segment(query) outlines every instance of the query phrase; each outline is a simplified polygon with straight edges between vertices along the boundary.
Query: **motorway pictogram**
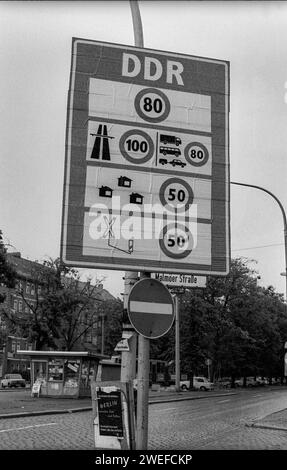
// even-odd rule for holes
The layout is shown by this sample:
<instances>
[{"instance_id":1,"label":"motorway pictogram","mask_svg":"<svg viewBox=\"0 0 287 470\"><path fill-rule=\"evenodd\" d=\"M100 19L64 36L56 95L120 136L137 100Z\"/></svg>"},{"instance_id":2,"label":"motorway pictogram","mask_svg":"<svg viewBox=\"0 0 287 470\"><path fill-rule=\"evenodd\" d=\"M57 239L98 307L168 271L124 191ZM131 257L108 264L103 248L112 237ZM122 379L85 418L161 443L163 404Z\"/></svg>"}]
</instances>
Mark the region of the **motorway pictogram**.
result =
<instances>
[{"instance_id":1,"label":"motorway pictogram","mask_svg":"<svg viewBox=\"0 0 287 470\"><path fill-rule=\"evenodd\" d=\"M95 140L91 156L92 159L95 159L110 160L110 154L109 143L108 139L113 137L108 136L107 130L107 126L105 125L99 125L98 128L97 134L93 134L91 133L92 136L95 136Z\"/></svg>"}]
</instances>

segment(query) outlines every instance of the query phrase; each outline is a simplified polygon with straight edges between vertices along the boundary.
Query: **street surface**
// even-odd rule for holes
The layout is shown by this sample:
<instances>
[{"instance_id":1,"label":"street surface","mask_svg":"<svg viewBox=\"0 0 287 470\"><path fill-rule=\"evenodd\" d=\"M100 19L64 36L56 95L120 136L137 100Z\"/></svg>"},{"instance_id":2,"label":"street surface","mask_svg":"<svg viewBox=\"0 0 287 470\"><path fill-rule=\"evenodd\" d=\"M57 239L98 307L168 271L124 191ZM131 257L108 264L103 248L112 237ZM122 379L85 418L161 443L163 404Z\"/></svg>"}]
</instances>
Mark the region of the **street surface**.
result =
<instances>
[{"instance_id":1,"label":"street surface","mask_svg":"<svg viewBox=\"0 0 287 470\"><path fill-rule=\"evenodd\" d=\"M162 450L287 450L287 431L254 428L246 426L246 424L287 407L287 394L285 389L263 389L241 390L234 395L217 397L206 394L206 398L182 401L151 404L149 408L149 449ZM0 450L26 450L30 449L53 450L91 450L95 449L93 435L92 411L83 412L13 418L0 420ZM6 396L19 392L1 393L1 400Z\"/></svg>"},{"instance_id":2,"label":"street surface","mask_svg":"<svg viewBox=\"0 0 287 470\"><path fill-rule=\"evenodd\" d=\"M150 445L150 449L169 449L180 450L184 449L213 450L260 450L267 449L272 450L287 449L287 432L274 430L247 427L246 424L287 407L287 397L286 390L275 390L261 389L242 390L235 395L175 403L167 403L150 407Z\"/></svg>"}]
</instances>

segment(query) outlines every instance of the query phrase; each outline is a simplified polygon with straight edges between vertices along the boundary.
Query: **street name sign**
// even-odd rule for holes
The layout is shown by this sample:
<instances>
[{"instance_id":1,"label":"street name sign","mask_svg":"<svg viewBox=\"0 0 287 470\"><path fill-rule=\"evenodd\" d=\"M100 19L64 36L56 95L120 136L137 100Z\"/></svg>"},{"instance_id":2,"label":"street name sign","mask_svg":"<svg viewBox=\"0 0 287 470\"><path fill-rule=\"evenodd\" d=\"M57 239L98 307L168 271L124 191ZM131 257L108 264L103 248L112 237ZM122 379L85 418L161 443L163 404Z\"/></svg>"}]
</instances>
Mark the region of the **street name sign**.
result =
<instances>
[{"instance_id":1,"label":"street name sign","mask_svg":"<svg viewBox=\"0 0 287 470\"><path fill-rule=\"evenodd\" d=\"M198 276L191 274L192 275L184 274L159 273L152 273L150 277L157 279L165 285L169 287L183 287L192 288L190 287L205 288L206 286L206 276Z\"/></svg>"},{"instance_id":2,"label":"street name sign","mask_svg":"<svg viewBox=\"0 0 287 470\"><path fill-rule=\"evenodd\" d=\"M130 321L133 326L138 333L150 339L158 338L167 333L173 324L175 312L173 299L166 286L163 285L160 281L150 278L146 278L138 281L132 288L129 295L127 308Z\"/></svg>"},{"instance_id":3,"label":"street name sign","mask_svg":"<svg viewBox=\"0 0 287 470\"><path fill-rule=\"evenodd\" d=\"M229 270L230 247L229 240L229 65L227 61L74 38L72 44L72 55L67 118L65 168L61 244L61 258L67 265L121 270L226 275Z\"/></svg>"}]
</instances>

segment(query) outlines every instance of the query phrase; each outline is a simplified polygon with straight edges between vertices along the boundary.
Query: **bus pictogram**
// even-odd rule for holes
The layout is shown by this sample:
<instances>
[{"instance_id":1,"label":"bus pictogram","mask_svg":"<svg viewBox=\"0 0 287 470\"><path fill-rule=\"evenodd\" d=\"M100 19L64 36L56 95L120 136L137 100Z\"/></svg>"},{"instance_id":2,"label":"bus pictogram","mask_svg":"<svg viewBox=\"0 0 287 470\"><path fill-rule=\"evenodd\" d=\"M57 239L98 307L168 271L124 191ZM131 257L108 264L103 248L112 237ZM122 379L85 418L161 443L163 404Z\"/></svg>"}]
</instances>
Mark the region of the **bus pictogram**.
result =
<instances>
[{"instance_id":1,"label":"bus pictogram","mask_svg":"<svg viewBox=\"0 0 287 470\"><path fill-rule=\"evenodd\" d=\"M181 155L181 150L179 148L175 148L171 147L160 146L159 150L159 154L160 153L164 155L173 155L177 157L180 155Z\"/></svg>"}]
</instances>

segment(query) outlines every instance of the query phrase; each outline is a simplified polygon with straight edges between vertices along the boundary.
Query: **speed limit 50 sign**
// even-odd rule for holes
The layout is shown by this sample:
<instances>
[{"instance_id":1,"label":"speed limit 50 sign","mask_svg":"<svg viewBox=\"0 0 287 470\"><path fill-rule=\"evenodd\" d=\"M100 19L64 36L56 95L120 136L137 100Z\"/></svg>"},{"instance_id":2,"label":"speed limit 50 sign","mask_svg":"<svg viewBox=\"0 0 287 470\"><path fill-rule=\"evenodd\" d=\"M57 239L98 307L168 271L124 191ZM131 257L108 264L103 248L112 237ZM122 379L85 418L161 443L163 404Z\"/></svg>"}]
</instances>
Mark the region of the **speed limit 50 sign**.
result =
<instances>
[{"instance_id":1,"label":"speed limit 50 sign","mask_svg":"<svg viewBox=\"0 0 287 470\"><path fill-rule=\"evenodd\" d=\"M61 250L61 257L66 264L82 267L99 267L108 269L225 275L229 269L229 137L228 133L229 99L229 63L225 61L73 38L71 74L68 104L66 153Z\"/></svg>"}]
</instances>

